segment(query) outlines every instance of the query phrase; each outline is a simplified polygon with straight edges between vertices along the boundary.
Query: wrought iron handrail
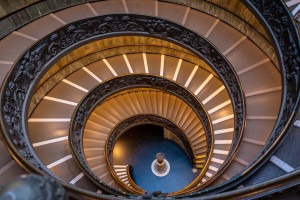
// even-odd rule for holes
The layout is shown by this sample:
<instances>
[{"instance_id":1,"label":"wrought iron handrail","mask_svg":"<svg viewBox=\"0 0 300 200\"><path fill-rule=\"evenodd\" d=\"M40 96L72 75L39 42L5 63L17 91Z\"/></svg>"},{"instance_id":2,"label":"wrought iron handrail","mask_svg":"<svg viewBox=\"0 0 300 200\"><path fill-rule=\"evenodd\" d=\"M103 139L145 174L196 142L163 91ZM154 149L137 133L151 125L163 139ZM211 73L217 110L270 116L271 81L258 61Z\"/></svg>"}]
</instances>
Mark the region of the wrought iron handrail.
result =
<instances>
[{"instance_id":1,"label":"wrought iron handrail","mask_svg":"<svg viewBox=\"0 0 300 200\"><path fill-rule=\"evenodd\" d=\"M70 122L69 140L70 146L75 159L79 166L88 178L89 177L95 184L108 186L100 180L92 171L88 165L84 154L83 141L83 135L86 122L93 111L100 103L110 97L110 96L122 91L134 88L151 88L165 91L178 97L190 106L197 115L201 122L206 136L207 146L207 154L208 160L210 160L214 141L212 131L212 125L208 114L201 103L194 95L178 84L173 81L155 75L139 74L134 74L130 75L125 75L111 79L95 87L88 93L86 95L77 106L73 114L71 124ZM108 153L107 158L111 157L110 155L112 152L114 138L109 136L109 140L106 144L107 148L106 152ZM110 171L114 173L111 166L112 161L109 161Z\"/></svg>"},{"instance_id":2,"label":"wrought iron handrail","mask_svg":"<svg viewBox=\"0 0 300 200\"><path fill-rule=\"evenodd\" d=\"M235 117L235 134L233 144L230 152L236 151L243 132L245 111L244 100L241 90L241 86L236 74L224 56L211 44L204 38L189 30L181 26L171 22L153 17L125 14L127 15L118 15L102 16L86 19L72 23L59 29L52 34L47 36L35 44L29 49L26 52L13 67L2 86L1 95L1 127L4 137L16 160L26 166L29 171L35 171L36 167L46 173L50 173L35 154L27 136L27 116L29 102L36 84L49 67L66 53L79 46L90 41L106 37L117 35L145 35L165 39L180 45L188 49L208 63L216 72L223 82L230 95L233 106ZM110 194L122 195L126 195L111 188L108 188Z\"/></svg>"},{"instance_id":3,"label":"wrought iron handrail","mask_svg":"<svg viewBox=\"0 0 300 200\"><path fill-rule=\"evenodd\" d=\"M193 166L195 160L191 159L196 155L191 147L192 145L189 139L185 136L184 131L177 127L175 123L169 120L154 114L141 114L139 115L135 115L126 119L125 119L115 126L110 133L106 141L105 150L105 156L109 170L114 177L117 178L115 172L112 168L113 164L112 154L114 153L112 151L117 140L121 135L129 129L135 126L143 124L151 124L158 125L165 128L169 129L174 134L182 141L187 152L187 155L191 160ZM205 165L203 169L199 175L198 174L197 180L201 179L205 175L207 167L208 167L211 153L209 150L205 159Z\"/></svg>"},{"instance_id":4,"label":"wrought iron handrail","mask_svg":"<svg viewBox=\"0 0 300 200\"><path fill-rule=\"evenodd\" d=\"M85 0L84 3L76 1L60 2L50 0L48 1L42 0L22 9L15 13L12 13L1 20L3 20L10 25L5 30L0 32L0 39L4 38L7 35L11 32L22 27L28 23L33 21L50 13L58 12L57 11L86 3L92 3L98 0ZM257 38L264 37L259 34L255 34L254 36L246 35L252 32L256 32L254 26L247 22L246 24L242 23L238 23L239 27L232 23L232 17L226 17L225 20L223 15L222 21L223 19L227 23L233 27L235 27L244 34L251 40L256 40ZM193 8L197 10L197 0L191 1L166 0L165 0L161 0L165 2L169 2L175 4L184 5L188 7ZM200 11L210 15L213 14L209 10L205 4L204 9L200 9ZM30 14L30 18L22 18L19 12L23 13ZM268 54L268 48L265 49L264 46L268 46L270 48L270 44L262 45L260 48L264 49L265 53ZM220 9L227 10L222 7L215 6L213 10L218 12L220 11L216 11ZM235 14L233 15L242 22L246 20ZM266 43L260 40L255 42L256 45L260 46L260 44ZM248 30L247 26L250 26L252 29ZM221 12L216 15L220 16L222 12ZM16 24L12 22L17 21L19 22ZM210 4L213 2L206 2L207 4L210 3ZM41 9L45 7L46 9ZM38 10L38 12L34 11Z\"/></svg>"},{"instance_id":5,"label":"wrought iron handrail","mask_svg":"<svg viewBox=\"0 0 300 200\"><path fill-rule=\"evenodd\" d=\"M286 191L291 190L294 188L299 187L300 183L300 169L296 169L295 171L283 175L257 184L245 187L231 191L220 193L222 194L217 194L209 195L201 197L202 200L211 200L218 199L222 200L227 199L257 199L265 197L271 198L272 197L276 197L276 194L281 194ZM192 199L199 199L199 197L195 197L197 198L189 198Z\"/></svg>"},{"instance_id":6,"label":"wrought iron handrail","mask_svg":"<svg viewBox=\"0 0 300 200\"><path fill-rule=\"evenodd\" d=\"M282 55L281 60L281 65L284 70L284 87L285 94L284 95L284 105L282 105L281 113L273 135L274 137L270 138L268 147L271 148L273 143L275 145L280 143L281 136L283 135L285 131L284 129L288 126L290 121L293 116L293 112L298 107L296 106L299 101L299 69L296 67L299 66L299 48L296 47L299 46L299 41L296 36L292 26L289 21L288 16L285 12L281 13L277 13L286 18L281 25L281 16L277 16L276 12L282 11L282 7L280 2L269 1L249 1L250 3L253 2L259 7L260 4L265 5L265 9L260 8L257 15L260 13L264 13L268 17L275 12L275 17L272 17L273 23L277 24L280 26L273 25L267 28L272 32L276 34L275 36L273 33L272 39L278 41L276 42L277 50L281 52L277 55ZM13 119L8 116L6 118L1 120L2 128L5 132L7 129L3 127L9 124L15 125L21 129L20 123ZM21 101L25 99L23 95L25 96L26 92L24 92L22 87L17 87L17 92L14 96L21 99ZM21 140L15 140L16 144L10 143L11 146L24 146L23 139ZM19 161L22 161L21 154L26 154L26 147L19 156ZM15 109L16 113L23 111L23 106L21 106L20 109ZM285 29L279 30L277 33L276 27L285 27ZM9 85L16 90L14 81ZM13 129L9 134L17 134ZM33 156L29 155L28 159L32 160ZM1 110L3 114L3 104L1 104ZM268 25L271 19L266 19ZM287 45L284 40L290 40ZM36 162L35 166L37 167L40 165ZM11 148L14 152L17 148ZM287 32L282 35L283 31L287 31ZM33 169L30 163L29 168ZM285 23L289 24L286 28ZM9 107L11 106L7 106L8 110L10 110ZM9 120L7 123L3 121ZM12 79L16 81L19 79ZM28 60L30 57L28 54ZM3 97L1 101L3 103ZM31 163L35 163L33 160ZM263 19L262 15L260 18ZM40 73L38 69L38 74ZM21 118L17 118L20 120ZM255 8L257 7L253 6Z\"/></svg>"},{"instance_id":7,"label":"wrought iron handrail","mask_svg":"<svg viewBox=\"0 0 300 200\"><path fill-rule=\"evenodd\" d=\"M217 193L225 191L236 186L249 177L259 169L263 164L267 162L272 155L280 145L286 136L287 128L291 123L299 106L300 98L300 72L299 68L300 64L300 54L299 35L294 23L292 20L290 13L282 1L262 0L243 0L247 7L252 10L265 27L275 47L281 70L282 78L282 88L283 94L280 111L275 125L269 138L259 156L252 162L247 170L228 181L220 185L190 194L189 197L201 195L206 195L212 193ZM177 197L185 197L184 195Z\"/></svg>"},{"instance_id":8,"label":"wrought iron handrail","mask_svg":"<svg viewBox=\"0 0 300 200\"><path fill-rule=\"evenodd\" d=\"M53 73L53 76L50 74L48 79L43 83L39 82L38 88L36 90L32 98L31 103L29 109L29 115L32 113L36 105L42 100L43 96L47 94L57 83L75 71L82 67L79 63L77 66L77 61L84 65L88 65L97 61L103 58L108 58L113 56L122 55L118 51L119 46L114 48L111 48L99 51L91 52L77 59L73 60L69 63L63 66L57 71ZM204 62L198 61L200 62L195 62L196 57L190 53L184 52L185 51L180 51L174 48L157 46L151 45L151 50L144 49L137 51L132 50L132 46L126 50L126 54L137 53L141 52L146 53L150 52L153 53L162 53L158 51L154 52L154 47L164 52L164 55L181 58L184 53L186 55L181 59L184 61L190 62L200 67L205 70L207 70L206 66L202 66ZM215 78L219 79L212 70L207 72L214 74ZM81 54L81 52L79 53L74 50L71 54ZM172 54L167 53L165 49L168 49ZM92 57L97 57L98 60L93 60ZM116 52L116 55L112 55L112 52ZM149 47L149 44L144 46ZM64 63L58 66L60 66L66 63L62 62ZM136 47L142 47L141 45ZM69 61L70 59L66 59ZM84 59L83 61L80 59Z\"/></svg>"},{"instance_id":9,"label":"wrought iron handrail","mask_svg":"<svg viewBox=\"0 0 300 200\"><path fill-rule=\"evenodd\" d=\"M217 16L223 23L227 24L233 28L240 32L247 37L247 39L251 41L257 46L269 57L271 62L278 68L278 63L276 59L275 51L272 46L269 40L268 36L260 31L263 27L257 22L259 22L252 13L240 6L239 3L236 2L241 0L224 0L220 1L212 0L205 0L201 1L197 0L188 0L190 1L182 0L163 0L163 1L176 4L182 5L199 11L207 14L213 17Z\"/></svg>"}]
</instances>

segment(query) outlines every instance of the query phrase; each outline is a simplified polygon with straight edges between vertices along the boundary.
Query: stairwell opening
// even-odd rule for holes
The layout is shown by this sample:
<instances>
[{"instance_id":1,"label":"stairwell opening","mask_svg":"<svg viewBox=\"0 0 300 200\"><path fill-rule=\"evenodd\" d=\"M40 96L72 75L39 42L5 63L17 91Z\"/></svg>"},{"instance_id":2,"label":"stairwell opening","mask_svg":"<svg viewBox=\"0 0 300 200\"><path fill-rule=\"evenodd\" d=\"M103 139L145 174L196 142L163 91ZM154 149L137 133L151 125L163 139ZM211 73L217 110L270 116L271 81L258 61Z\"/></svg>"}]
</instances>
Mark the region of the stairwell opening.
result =
<instances>
[{"instance_id":1,"label":"stairwell opening","mask_svg":"<svg viewBox=\"0 0 300 200\"><path fill-rule=\"evenodd\" d=\"M151 191L159 191L166 193L174 192L182 189L195 179L199 175L200 171L195 173L192 171L193 167L191 163L184 147L177 143L179 139L175 139L176 135L170 131L158 125L148 124L141 124L143 125L138 125L125 131L116 141L113 151L113 163L119 165L130 165L132 168L131 177L136 184L144 190ZM170 172L165 176L157 176L151 171L151 166L158 152L164 153L166 159L170 165Z\"/></svg>"}]
</instances>

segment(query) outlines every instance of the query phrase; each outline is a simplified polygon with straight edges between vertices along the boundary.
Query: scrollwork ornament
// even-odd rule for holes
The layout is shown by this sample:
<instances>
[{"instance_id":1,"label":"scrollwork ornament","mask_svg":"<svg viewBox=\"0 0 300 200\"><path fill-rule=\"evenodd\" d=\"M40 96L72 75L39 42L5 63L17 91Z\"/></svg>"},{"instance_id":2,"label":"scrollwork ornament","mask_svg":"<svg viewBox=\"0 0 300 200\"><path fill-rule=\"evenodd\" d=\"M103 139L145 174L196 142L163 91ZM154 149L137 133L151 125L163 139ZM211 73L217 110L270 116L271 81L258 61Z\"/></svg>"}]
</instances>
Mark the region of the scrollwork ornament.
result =
<instances>
[{"instance_id":1,"label":"scrollwork ornament","mask_svg":"<svg viewBox=\"0 0 300 200\"><path fill-rule=\"evenodd\" d=\"M293 24L290 19L289 14L285 7L284 7L280 1L264 0L248 0L248 3L254 7L258 11L270 28L270 30L274 36L274 40L278 45L279 56L277 57L280 59L282 74L283 72L283 93L285 93L281 109L281 114L280 114L275 127L265 147L265 150L261 153L264 154L267 149L271 148L276 140L280 137L288 123L293 111L297 105L295 103L299 97L300 79L300 69L299 40L299 36L295 29Z\"/></svg>"},{"instance_id":2,"label":"scrollwork ornament","mask_svg":"<svg viewBox=\"0 0 300 200\"><path fill-rule=\"evenodd\" d=\"M75 110L71 124L69 135L71 147L72 150L76 156L75 157L79 163L84 163L86 168L85 157L83 151L83 134L85 125L88 118L95 108L98 105L110 96L120 91L126 90L132 88L141 88L145 87L150 88L155 88L172 94L176 96L188 104L194 111L198 116L203 126L206 136L207 145L208 153L212 147L212 137L211 122L202 104L189 92L187 90L176 83L161 77L150 75L136 74L131 75L126 75L112 79L101 84L96 87L88 93L77 107L77 109ZM114 134L109 137L108 146L107 144L108 153L111 154L113 148L114 142L117 137L118 136ZM127 121L126 122L126 126L130 126ZM136 121L142 118L135 118Z\"/></svg>"},{"instance_id":3,"label":"scrollwork ornament","mask_svg":"<svg viewBox=\"0 0 300 200\"><path fill-rule=\"evenodd\" d=\"M261 1L257 0L249 0L259 11L262 15L268 24L275 37L280 49L280 53L282 54L282 60L284 69L286 73L285 77L287 81L291 81L293 86L296 86L288 89L295 90L292 92L299 92L300 67L299 42L299 37L297 31L296 32L294 26L290 19L289 15L284 7L283 7L281 2L274 1L270 0L265 0Z\"/></svg>"},{"instance_id":4,"label":"scrollwork ornament","mask_svg":"<svg viewBox=\"0 0 300 200\"><path fill-rule=\"evenodd\" d=\"M127 15L115 14L117 15L99 16L82 20L72 23L61 28L37 42L23 54L10 72L2 88L1 107L1 126L4 133L4 139L11 141L11 149L22 154L28 163L47 172L48 170L36 156L28 140L26 122L27 124L27 112L25 111L30 100L35 86L51 64L63 56L63 54L72 50L81 44L97 39L121 34L140 35L147 35L175 42L180 45L192 51L210 65L216 72L226 87L231 96L232 104L235 110L235 105L242 105L239 111L244 117L245 113L244 101L239 81L233 69L219 51L204 38L189 30L179 25L165 20L146 16L125 14ZM84 109L89 110L88 106L92 105L103 92L108 92L124 80L118 79L119 83L113 82L102 91L98 91L95 96L90 98L86 108L82 108L80 115L75 120L81 120L87 117ZM237 131L233 139L238 141L242 134L241 129L237 126L245 119L235 118L235 128ZM295 52L291 49L291 53L286 58L287 62L295 65L294 60ZM80 140L80 123L74 132L76 136L74 139L76 141ZM289 75L293 80L299 72L290 71ZM107 191L117 195L125 195L122 193L108 189ZM166 85L166 87L174 88L174 85ZM137 82L142 80L131 80ZM208 124L204 120L203 124ZM79 154L82 151L77 150ZM200 114L201 117L205 115ZM196 103L191 101L190 103ZM234 146L231 151L235 148Z\"/></svg>"},{"instance_id":5,"label":"scrollwork ornament","mask_svg":"<svg viewBox=\"0 0 300 200\"><path fill-rule=\"evenodd\" d=\"M292 114L298 107L297 102L299 102L300 94L300 60L299 39L299 35L294 24L291 19L290 12L284 4L284 1L264 0L243 0L249 10L252 10L254 15L264 24L269 32L274 44L280 64L283 87L283 97L279 115L275 126L271 134L260 155L250 165L252 168L242 175L238 175L227 183L221 186L203 191L195 192L194 194L190 194L189 197L211 193L218 193L234 187L240 184L268 160L277 147L273 145L276 144L278 148L278 141L282 140L286 136L287 130L286 128L291 120ZM268 151L269 155L266 154ZM265 158L261 160L260 158Z\"/></svg>"}]
</instances>

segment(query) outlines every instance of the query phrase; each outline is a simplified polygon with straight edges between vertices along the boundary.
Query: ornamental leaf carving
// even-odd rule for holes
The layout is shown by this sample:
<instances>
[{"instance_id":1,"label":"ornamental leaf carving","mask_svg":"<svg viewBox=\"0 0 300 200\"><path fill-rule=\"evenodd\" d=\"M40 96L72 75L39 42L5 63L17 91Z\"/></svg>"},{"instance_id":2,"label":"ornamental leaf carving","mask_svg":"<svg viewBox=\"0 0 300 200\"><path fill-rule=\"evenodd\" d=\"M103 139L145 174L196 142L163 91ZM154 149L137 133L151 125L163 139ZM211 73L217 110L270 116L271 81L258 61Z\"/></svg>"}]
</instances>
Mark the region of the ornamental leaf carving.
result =
<instances>
[{"instance_id":1,"label":"ornamental leaf carving","mask_svg":"<svg viewBox=\"0 0 300 200\"><path fill-rule=\"evenodd\" d=\"M235 74L233 69L220 52L213 47L206 39L187 29L174 23L158 18L139 15L120 15L99 16L82 20L72 23L57 30L39 41L26 51L16 64L10 73L7 80L4 85L1 104L1 117L3 128L6 132L4 137L8 140L13 141L13 148L21 153L30 163L38 168L43 168L44 172L49 172L43 164L38 159L29 143L25 124L27 119L26 113L24 110L30 100L34 85L38 82L40 77L44 74L53 61L57 60L66 52L71 50L81 43L103 37L111 37L119 34L146 35L174 41L182 46L190 49L197 55L207 62L216 72L226 87L231 96L232 103L234 107L234 111L238 111L235 115L240 117L234 119L236 132L235 136L235 140L239 139L242 134L239 126L244 119L245 111L244 101L239 82ZM121 84L130 87L125 83L135 83L144 82L146 78L141 78L136 80L132 77L127 79L118 79L119 82L113 82L108 85L101 91L97 91L94 96L90 98L89 102L86 107L79 110L80 116L74 120L83 122L87 115L86 111L90 109L89 105L93 105L102 94L112 92L112 88L119 89ZM176 87L172 84L168 84L164 81L146 79L154 84L163 86L169 90L176 91ZM286 61L291 65L295 65L294 61L295 54L294 49L290 49L293 53L286 57ZM75 129L76 141L80 141L80 128L83 124L78 124ZM112 189L108 186L101 188L114 194L120 195L121 193ZM294 79L299 71L294 71L291 69L289 75L290 79ZM203 123L206 124L210 121L204 119L204 114L199 111L199 116L203 119ZM194 98L186 97L190 104L195 104ZM177 94L185 95L185 91L177 90ZM242 105L239 109L235 109L236 105ZM212 141L208 136L208 141ZM235 148L234 146L231 151Z\"/></svg>"}]
</instances>

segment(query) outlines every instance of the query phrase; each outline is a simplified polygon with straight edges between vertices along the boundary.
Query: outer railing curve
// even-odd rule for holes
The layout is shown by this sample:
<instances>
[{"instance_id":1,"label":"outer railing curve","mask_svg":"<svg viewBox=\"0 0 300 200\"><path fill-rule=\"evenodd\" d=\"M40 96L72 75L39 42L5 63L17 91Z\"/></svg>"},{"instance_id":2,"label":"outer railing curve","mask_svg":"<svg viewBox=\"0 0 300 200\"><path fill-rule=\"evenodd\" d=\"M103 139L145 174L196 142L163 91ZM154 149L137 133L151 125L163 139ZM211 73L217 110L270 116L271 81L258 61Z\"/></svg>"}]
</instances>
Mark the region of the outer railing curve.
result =
<instances>
[{"instance_id":1,"label":"outer railing curve","mask_svg":"<svg viewBox=\"0 0 300 200\"><path fill-rule=\"evenodd\" d=\"M96 184L100 186L103 185L110 188L110 187L100 180L92 171L88 165L84 154L83 141L83 134L86 123L89 117L96 107L103 101L104 101L112 95L125 90L136 88L151 88L165 91L178 97L190 106L197 115L202 124L206 136L207 148L207 157L211 157L214 139L213 138L211 121L208 114L201 103L194 95L178 84L170 80L155 75L133 74L113 78L95 87L88 93L85 96L77 106L73 114L69 134L69 142L71 147L72 153L79 166L88 177ZM105 147L107 147L106 151L110 154L112 153L114 142L114 137L109 137ZM112 156L108 155L106 156L110 157Z\"/></svg>"},{"instance_id":2,"label":"outer railing curve","mask_svg":"<svg viewBox=\"0 0 300 200\"><path fill-rule=\"evenodd\" d=\"M117 15L101 16L82 20L72 23L61 28L42 39L25 52L14 66L5 80L1 90L1 127L3 134L3 138L7 144L15 159L24 166L27 170L32 171L41 170L46 173L51 173L42 163L35 154L27 136L27 114L29 102L36 84L49 67L66 53L79 46L85 43L102 38L120 35L141 35L160 38L173 42L191 51L208 63L211 67L219 76L229 93L232 101L235 118L235 134L231 152L235 152L238 147L243 132L245 111L244 99L239 81L235 72L224 56L211 44L206 39L187 29L179 25L168 21L153 17L125 14L127 15ZM111 194L121 195L125 194L110 190Z\"/></svg>"}]
</instances>

